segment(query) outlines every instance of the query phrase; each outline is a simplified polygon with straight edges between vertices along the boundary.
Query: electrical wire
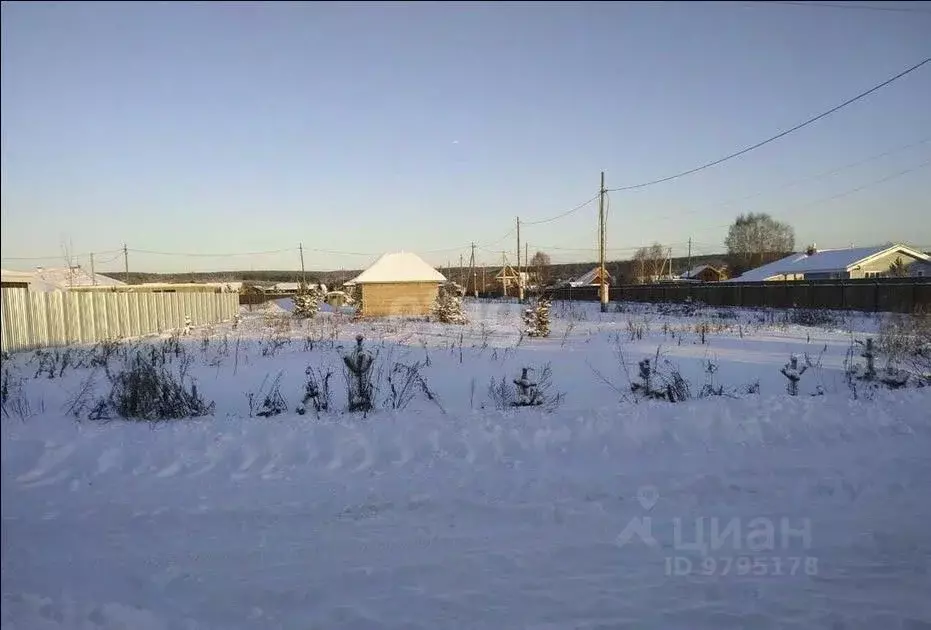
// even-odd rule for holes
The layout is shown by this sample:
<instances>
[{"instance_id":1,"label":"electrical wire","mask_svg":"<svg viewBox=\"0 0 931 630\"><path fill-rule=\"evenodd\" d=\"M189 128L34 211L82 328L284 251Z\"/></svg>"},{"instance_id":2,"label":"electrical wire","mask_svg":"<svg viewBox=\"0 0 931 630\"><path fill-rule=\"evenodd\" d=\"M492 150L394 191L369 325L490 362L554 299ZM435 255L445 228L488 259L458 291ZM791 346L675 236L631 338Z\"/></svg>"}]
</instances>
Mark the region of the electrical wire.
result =
<instances>
[{"instance_id":1,"label":"electrical wire","mask_svg":"<svg viewBox=\"0 0 931 630\"><path fill-rule=\"evenodd\" d=\"M595 196L581 203L566 211L552 217L534 221L520 221L520 224L529 226L543 224L560 219L576 212L587 206L598 199L599 195L595 195Z\"/></svg>"},{"instance_id":2,"label":"electrical wire","mask_svg":"<svg viewBox=\"0 0 931 630\"><path fill-rule=\"evenodd\" d=\"M293 252L297 252L298 248L287 248L283 249L256 252L245 252L223 253L214 254L206 253L171 252L137 249L128 249L127 251L131 253L168 256L187 257L224 258L229 257L266 255Z\"/></svg>"},{"instance_id":3,"label":"electrical wire","mask_svg":"<svg viewBox=\"0 0 931 630\"><path fill-rule=\"evenodd\" d=\"M857 167L900 152L909 149L931 142L931 136L918 141L890 149L878 154L813 175L790 181L772 188L765 189L746 196L693 209L675 214L660 215L653 218L657 221L663 221L671 219L677 219L690 215L701 214L711 210L725 208L734 204L744 202L768 194L790 188L799 184L821 180L846 170Z\"/></svg>"},{"instance_id":4,"label":"electrical wire","mask_svg":"<svg viewBox=\"0 0 931 630\"><path fill-rule=\"evenodd\" d=\"M766 139L718 159L675 174L637 184L608 189L612 192L626 191L639 189L673 180L705 170L746 154L757 149L791 134L820 120L872 94L917 70L931 61L931 56L875 86L861 93L822 113Z\"/></svg>"},{"instance_id":5,"label":"electrical wire","mask_svg":"<svg viewBox=\"0 0 931 630\"><path fill-rule=\"evenodd\" d=\"M92 252L76 254L71 254L65 257L62 253L46 256L20 257L0 257L0 260L7 261L43 261L60 259L69 257L72 258L87 257L93 254L121 253L123 250L107 250L99 252Z\"/></svg>"},{"instance_id":6,"label":"electrical wire","mask_svg":"<svg viewBox=\"0 0 931 630\"><path fill-rule=\"evenodd\" d=\"M912 7L883 6L854 4L836 4L816 2L781 0L760 0L749 4L752 5L777 5L792 6L857 10L912 13L931 15L931 11L925 9Z\"/></svg>"},{"instance_id":7,"label":"electrical wire","mask_svg":"<svg viewBox=\"0 0 931 630\"><path fill-rule=\"evenodd\" d=\"M794 210L805 209L812 206L836 200L889 181L922 169L931 165L931 159L930 159L913 167L897 172L882 178L846 191L793 208Z\"/></svg>"}]
</instances>

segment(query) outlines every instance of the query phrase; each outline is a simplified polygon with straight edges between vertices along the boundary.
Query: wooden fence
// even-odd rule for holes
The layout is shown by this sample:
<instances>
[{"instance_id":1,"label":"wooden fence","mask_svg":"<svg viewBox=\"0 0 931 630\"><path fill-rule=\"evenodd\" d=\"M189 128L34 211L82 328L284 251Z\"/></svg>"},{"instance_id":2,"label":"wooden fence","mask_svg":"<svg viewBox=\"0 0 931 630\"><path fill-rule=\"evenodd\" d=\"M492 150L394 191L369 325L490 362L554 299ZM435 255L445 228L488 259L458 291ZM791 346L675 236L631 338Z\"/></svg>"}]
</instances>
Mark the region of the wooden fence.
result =
<instances>
[{"instance_id":1,"label":"wooden fence","mask_svg":"<svg viewBox=\"0 0 931 630\"><path fill-rule=\"evenodd\" d=\"M695 301L714 306L828 309L881 312L912 312L931 309L931 278L915 278L741 283L731 282L635 285L611 286L609 296L611 301L664 302L678 302ZM551 299L566 300L598 301L598 286L564 287L545 292Z\"/></svg>"},{"instance_id":2,"label":"wooden fence","mask_svg":"<svg viewBox=\"0 0 931 630\"><path fill-rule=\"evenodd\" d=\"M188 317L194 326L231 320L239 309L237 293L80 292L32 292L18 288L3 288L0 306L2 321L2 351L9 352L45 347L62 346L142 336L182 329Z\"/></svg>"}]
</instances>

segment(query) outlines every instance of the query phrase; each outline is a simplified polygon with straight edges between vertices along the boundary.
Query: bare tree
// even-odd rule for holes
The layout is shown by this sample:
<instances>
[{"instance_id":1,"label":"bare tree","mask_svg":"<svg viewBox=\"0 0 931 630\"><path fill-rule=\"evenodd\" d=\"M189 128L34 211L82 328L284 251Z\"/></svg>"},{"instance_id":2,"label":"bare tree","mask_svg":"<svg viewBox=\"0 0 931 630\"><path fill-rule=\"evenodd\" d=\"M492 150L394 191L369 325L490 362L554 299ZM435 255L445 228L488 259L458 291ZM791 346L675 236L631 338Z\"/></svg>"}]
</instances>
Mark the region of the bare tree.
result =
<instances>
[{"instance_id":1,"label":"bare tree","mask_svg":"<svg viewBox=\"0 0 931 630\"><path fill-rule=\"evenodd\" d=\"M552 263L550 255L541 251L537 251L531 258L529 262L531 268L536 269L539 278L538 283L542 286L546 285L549 278L549 269Z\"/></svg>"},{"instance_id":2,"label":"bare tree","mask_svg":"<svg viewBox=\"0 0 931 630\"><path fill-rule=\"evenodd\" d=\"M74 274L77 263L76 259L73 254L73 244L70 239L66 242L62 238L61 245L62 254L68 271L69 283L69 288L73 288L74 284Z\"/></svg>"},{"instance_id":3,"label":"bare tree","mask_svg":"<svg viewBox=\"0 0 931 630\"><path fill-rule=\"evenodd\" d=\"M903 261L901 257L897 257L894 262L890 264L888 275L891 277L905 277L908 275L908 271L907 267Z\"/></svg>"},{"instance_id":4,"label":"bare tree","mask_svg":"<svg viewBox=\"0 0 931 630\"><path fill-rule=\"evenodd\" d=\"M787 224L775 220L768 214L740 214L730 228L725 240L732 269L739 273L772 261L795 250L795 238L793 228Z\"/></svg>"},{"instance_id":5,"label":"bare tree","mask_svg":"<svg viewBox=\"0 0 931 630\"><path fill-rule=\"evenodd\" d=\"M661 277L665 268L667 258L665 248L660 244L655 242L654 244L648 247L644 247L637 250L633 258L636 281L641 284L655 281Z\"/></svg>"}]
</instances>

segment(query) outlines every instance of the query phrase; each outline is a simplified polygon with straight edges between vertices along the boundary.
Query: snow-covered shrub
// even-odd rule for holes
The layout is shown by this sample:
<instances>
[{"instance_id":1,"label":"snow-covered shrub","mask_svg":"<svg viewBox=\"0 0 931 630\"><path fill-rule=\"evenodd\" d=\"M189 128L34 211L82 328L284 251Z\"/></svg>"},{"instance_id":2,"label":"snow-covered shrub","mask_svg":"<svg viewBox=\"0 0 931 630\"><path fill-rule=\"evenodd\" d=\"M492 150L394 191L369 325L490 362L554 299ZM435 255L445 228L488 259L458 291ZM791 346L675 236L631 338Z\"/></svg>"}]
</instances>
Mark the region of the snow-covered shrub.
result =
<instances>
[{"instance_id":1,"label":"snow-covered shrub","mask_svg":"<svg viewBox=\"0 0 931 630\"><path fill-rule=\"evenodd\" d=\"M436 395L429 387L428 383L421 373L421 369L427 364L417 361L412 364L406 364L398 362L393 363L387 374L387 394L385 403L388 408L395 410L404 410L414 398L418 391L425 395L426 399L439 405Z\"/></svg>"},{"instance_id":2,"label":"snow-covered shrub","mask_svg":"<svg viewBox=\"0 0 931 630\"><path fill-rule=\"evenodd\" d=\"M319 285L313 285L292 298L294 305L293 316L298 318L307 319L313 319L318 314L321 303L325 300L326 294L323 288Z\"/></svg>"},{"instance_id":3,"label":"snow-covered shrub","mask_svg":"<svg viewBox=\"0 0 931 630\"><path fill-rule=\"evenodd\" d=\"M263 338L261 345L261 352L262 356L273 357L283 348L291 343L291 339L287 331L281 327L275 327L267 337Z\"/></svg>"},{"instance_id":4,"label":"snow-covered shrub","mask_svg":"<svg viewBox=\"0 0 931 630\"><path fill-rule=\"evenodd\" d=\"M538 370L532 367L522 367L521 376L512 380L513 387L507 383L507 377L502 377L498 380L492 378L489 383L488 394L496 409L502 410L512 407L541 406L547 410L552 410L558 407L564 398L564 393L554 391L551 364L547 363ZM535 379L529 374L533 372L539 372L539 378Z\"/></svg>"},{"instance_id":5,"label":"snow-covered shrub","mask_svg":"<svg viewBox=\"0 0 931 630\"><path fill-rule=\"evenodd\" d=\"M713 396L724 396L724 386L716 384L714 375L718 372L718 366L716 362L710 359L704 362L704 371L706 375L706 381L699 393L699 397L702 398Z\"/></svg>"},{"instance_id":6,"label":"snow-covered shrub","mask_svg":"<svg viewBox=\"0 0 931 630\"><path fill-rule=\"evenodd\" d=\"M280 391L280 381L282 374L281 371L270 383L267 374L257 392L248 392L247 395L250 411L250 417L256 416L261 417L270 417L279 415L287 410L287 403Z\"/></svg>"},{"instance_id":7,"label":"snow-covered shrub","mask_svg":"<svg viewBox=\"0 0 931 630\"><path fill-rule=\"evenodd\" d=\"M911 314L894 314L886 317L880 325L878 343L879 351L886 359L889 365L897 365L910 374L918 385L931 385L931 311L919 311Z\"/></svg>"},{"instance_id":8,"label":"snow-covered shrub","mask_svg":"<svg viewBox=\"0 0 931 630\"><path fill-rule=\"evenodd\" d=\"M363 337L360 333L356 338L356 345L351 353L343 357L344 367L344 375L347 382L348 406L349 412L368 412L374 407L374 389L371 378L374 361L372 354L363 348Z\"/></svg>"},{"instance_id":9,"label":"snow-covered shrub","mask_svg":"<svg viewBox=\"0 0 931 630\"><path fill-rule=\"evenodd\" d=\"M24 387L25 379L21 377L15 372L8 367L4 367L0 381L0 411L2 411L2 416L9 417L15 416L24 421L31 414L30 404L24 393Z\"/></svg>"},{"instance_id":10,"label":"snow-covered shrub","mask_svg":"<svg viewBox=\"0 0 931 630\"><path fill-rule=\"evenodd\" d=\"M645 358L638 363L638 374L639 382L631 382L630 389L637 399L664 400L670 402L679 402L690 399L691 395L689 384L676 367L672 366L667 360L663 362L669 369L665 371L661 371L656 367L659 362L659 350L654 359Z\"/></svg>"},{"instance_id":11,"label":"snow-covered shrub","mask_svg":"<svg viewBox=\"0 0 931 630\"><path fill-rule=\"evenodd\" d=\"M550 313L551 303L549 299L542 296L532 308L525 309L523 316L523 327L522 334L532 337L548 337L550 333Z\"/></svg>"},{"instance_id":12,"label":"snow-covered shrub","mask_svg":"<svg viewBox=\"0 0 931 630\"><path fill-rule=\"evenodd\" d=\"M432 314L436 321L447 324L463 324L467 323L467 319L464 313L461 298L451 287L442 287L439 291L432 308Z\"/></svg>"},{"instance_id":13,"label":"snow-covered shrub","mask_svg":"<svg viewBox=\"0 0 931 630\"><path fill-rule=\"evenodd\" d=\"M507 378L503 376L499 379L491 378L489 382L488 391L488 396L496 410L503 410L515 405L516 400L513 389L507 382Z\"/></svg>"},{"instance_id":14,"label":"snow-covered shrub","mask_svg":"<svg viewBox=\"0 0 931 630\"><path fill-rule=\"evenodd\" d=\"M814 327L835 327L840 324L838 316L829 311L820 309L793 308L786 311L783 321L787 324L791 324Z\"/></svg>"},{"instance_id":15,"label":"snow-covered shrub","mask_svg":"<svg viewBox=\"0 0 931 630\"><path fill-rule=\"evenodd\" d=\"M305 385L305 392L301 404L296 408L297 413L302 415L306 413L306 407L309 401L312 405L317 414L330 410L331 392L329 382L332 376L332 372L328 370L325 373L321 368L316 370L309 365L305 371L307 378Z\"/></svg>"},{"instance_id":16,"label":"snow-covered shrub","mask_svg":"<svg viewBox=\"0 0 931 630\"><path fill-rule=\"evenodd\" d=\"M642 340L647 333L649 333L649 323L645 318L635 322L632 318L628 318L627 323L628 337L630 341Z\"/></svg>"},{"instance_id":17,"label":"snow-covered shrub","mask_svg":"<svg viewBox=\"0 0 931 630\"><path fill-rule=\"evenodd\" d=\"M855 399L859 398L859 384L865 386L870 394L876 387L881 386L891 389L899 389L908 385L913 379L919 387L931 382L931 377L909 369L902 369L894 365L894 359L887 357L886 365L881 369L876 368L877 350L872 338L867 338L865 342L856 339L848 350L845 360L845 377L849 387ZM855 360L856 354L855 349L859 344L862 348L858 356L866 361L860 364ZM917 364L911 363L910 367L914 368ZM891 356L903 356L895 353Z\"/></svg>"},{"instance_id":18,"label":"snow-covered shrub","mask_svg":"<svg viewBox=\"0 0 931 630\"><path fill-rule=\"evenodd\" d=\"M91 419L110 419L114 417L137 420L152 421L197 417L212 414L214 407L214 402L206 402L197 389L196 384L189 382L186 372L190 362L184 360L176 370L169 368L157 353L137 351L128 357L119 371L106 370L112 386L108 397L99 399L90 415Z\"/></svg>"},{"instance_id":19,"label":"snow-covered shrub","mask_svg":"<svg viewBox=\"0 0 931 630\"><path fill-rule=\"evenodd\" d=\"M796 355L792 355L787 363L780 371L787 379L787 393L792 396L798 396L798 385L802 375L808 370L808 364L799 366L799 359Z\"/></svg>"}]
</instances>

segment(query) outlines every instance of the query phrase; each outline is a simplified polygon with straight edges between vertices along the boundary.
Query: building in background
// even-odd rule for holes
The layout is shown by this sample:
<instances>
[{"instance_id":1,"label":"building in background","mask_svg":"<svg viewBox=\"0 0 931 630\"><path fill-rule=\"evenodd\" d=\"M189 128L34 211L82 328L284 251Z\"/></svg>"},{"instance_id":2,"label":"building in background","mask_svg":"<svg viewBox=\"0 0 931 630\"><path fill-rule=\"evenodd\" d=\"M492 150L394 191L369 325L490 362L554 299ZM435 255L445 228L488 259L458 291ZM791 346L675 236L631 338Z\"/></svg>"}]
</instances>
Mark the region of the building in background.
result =
<instances>
[{"instance_id":1,"label":"building in background","mask_svg":"<svg viewBox=\"0 0 931 630\"><path fill-rule=\"evenodd\" d=\"M398 316L411 317L425 316L429 314L437 297L440 285L446 283L447 279L438 271L415 254L409 252L385 253L368 268L347 284L358 287L361 303L360 314L364 317Z\"/></svg>"},{"instance_id":2,"label":"building in background","mask_svg":"<svg viewBox=\"0 0 931 630\"><path fill-rule=\"evenodd\" d=\"M111 287L126 286L125 283L101 274L92 274L81 266L71 266L73 267L55 268L38 267L31 271L19 271L1 270L0 277L4 288L15 286L35 292L46 291L67 290L88 287Z\"/></svg>"},{"instance_id":3,"label":"building in background","mask_svg":"<svg viewBox=\"0 0 931 630\"><path fill-rule=\"evenodd\" d=\"M678 277L680 280L706 282L715 282L722 281L727 279L727 274L725 269L711 265L706 264L702 264L691 269L685 272Z\"/></svg>"},{"instance_id":4,"label":"building in background","mask_svg":"<svg viewBox=\"0 0 931 630\"><path fill-rule=\"evenodd\" d=\"M803 252L795 253L776 261L748 271L732 281L739 282L789 281L800 280L848 279L931 276L931 257L919 251L902 244L886 244L881 246L823 250L819 250L813 245Z\"/></svg>"}]
</instances>

